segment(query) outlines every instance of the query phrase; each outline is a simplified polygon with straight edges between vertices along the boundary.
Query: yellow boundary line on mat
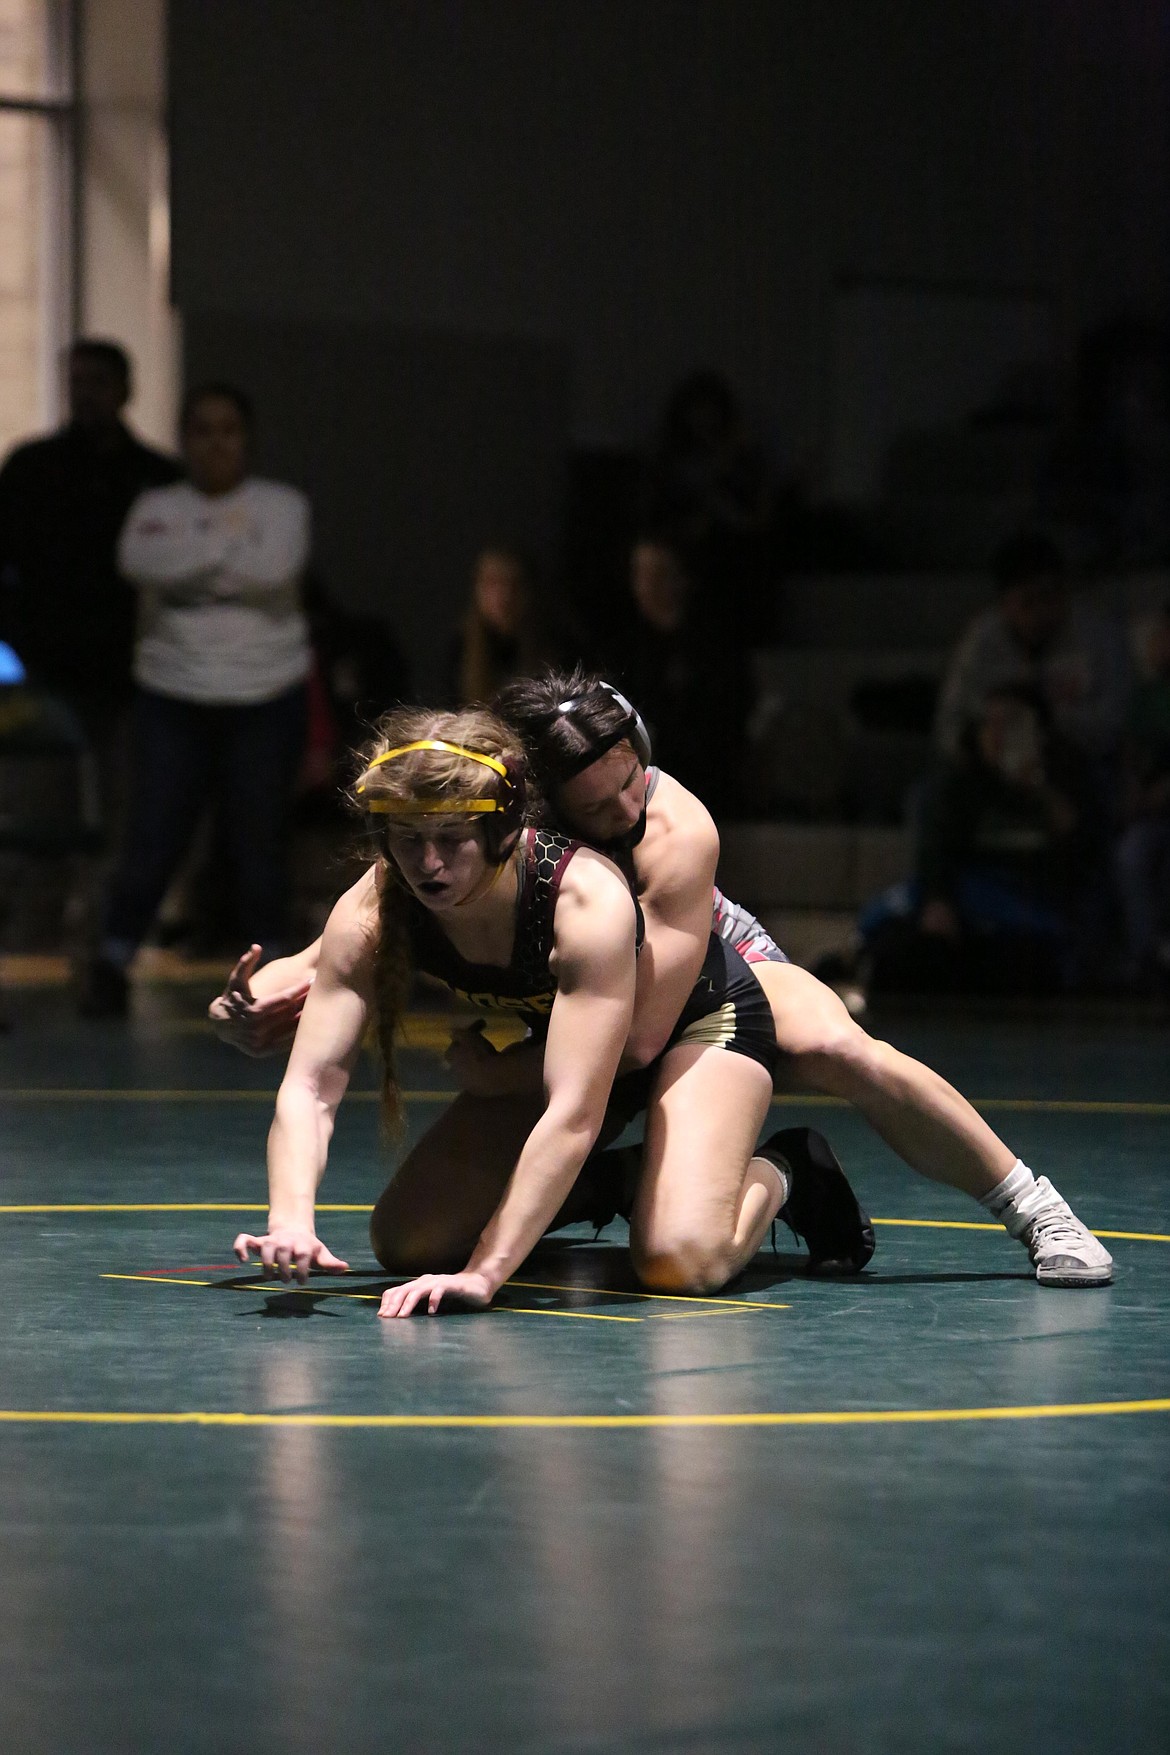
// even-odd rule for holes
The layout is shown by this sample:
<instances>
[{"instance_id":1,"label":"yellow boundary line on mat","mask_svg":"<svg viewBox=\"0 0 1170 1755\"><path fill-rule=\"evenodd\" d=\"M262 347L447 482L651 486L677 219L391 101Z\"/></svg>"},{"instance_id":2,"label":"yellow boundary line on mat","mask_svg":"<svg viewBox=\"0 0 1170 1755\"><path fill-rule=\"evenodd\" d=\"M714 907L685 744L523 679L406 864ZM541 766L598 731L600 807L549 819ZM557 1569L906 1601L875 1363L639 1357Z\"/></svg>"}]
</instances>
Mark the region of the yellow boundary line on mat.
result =
<instances>
[{"instance_id":1,"label":"yellow boundary line on mat","mask_svg":"<svg viewBox=\"0 0 1170 1755\"><path fill-rule=\"evenodd\" d=\"M0 1422L11 1423L339 1428L344 1429L651 1429L905 1424L1078 1417L1170 1411L1170 1398L1160 1399L1002 1407L901 1410L613 1415L290 1414L200 1411L158 1412L0 1409Z\"/></svg>"},{"instance_id":2,"label":"yellow boundary line on mat","mask_svg":"<svg viewBox=\"0 0 1170 1755\"><path fill-rule=\"evenodd\" d=\"M263 1101L275 1102L275 1089L186 1089L182 1088L126 1089L46 1087L42 1088L0 1088L0 1101L41 1102L193 1102L226 1103ZM1036 1113L1170 1116L1170 1102L988 1097L970 1099L976 1108ZM825 1095L784 1093L773 1096L772 1107L850 1108L847 1100ZM448 1102L458 1094L454 1089L430 1090L403 1090L402 1100L425 1103ZM376 1102L380 1096L376 1090L350 1090L348 1102Z\"/></svg>"},{"instance_id":3,"label":"yellow boundary line on mat","mask_svg":"<svg viewBox=\"0 0 1170 1755\"><path fill-rule=\"evenodd\" d=\"M0 1204L0 1215L40 1215L98 1213L156 1213L229 1212L244 1213L267 1212L266 1203L192 1202L188 1203L94 1203ZM997 1223L874 1217L871 1222L876 1225L912 1228L951 1229L1003 1233L1003 1227ZM1170 1235L1096 1228L1091 1234L1104 1239L1170 1243ZM373 1209L369 1203L317 1203L317 1213L370 1213Z\"/></svg>"},{"instance_id":4,"label":"yellow boundary line on mat","mask_svg":"<svg viewBox=\"0 0 1170 1755\"><path fill-rule=\"evenodd\" d=\"M657 1294L639 1291L613 1290L588 1284L569 1285L508 1280L504 1288L551 1290L560 1293L628 1298L645 1303L666 1301L698 1307L681 1314L692 1316L722 1314L740 1310L764 1311L792 1309L790 1304L720 1298L713 1296ZM336 1288L336 1280L345 1276L333 1276L333 1283L296 1284L273 1277L254 1279L243 1283L186 1278L171 1274L127 1273L106 1272L100 1275L101 1279L177 1285L213 1287L243 1292L262 1291L345 1298L361 1301L379 1301L382 1293L352 1292ZM640 1322L647 1319L639 1316L618 1316L592 1312L524 1308L510 1305L492 1305L490 1312L571 1317L577 1319L628 1322Z\"/></svg>"}]
</instances>

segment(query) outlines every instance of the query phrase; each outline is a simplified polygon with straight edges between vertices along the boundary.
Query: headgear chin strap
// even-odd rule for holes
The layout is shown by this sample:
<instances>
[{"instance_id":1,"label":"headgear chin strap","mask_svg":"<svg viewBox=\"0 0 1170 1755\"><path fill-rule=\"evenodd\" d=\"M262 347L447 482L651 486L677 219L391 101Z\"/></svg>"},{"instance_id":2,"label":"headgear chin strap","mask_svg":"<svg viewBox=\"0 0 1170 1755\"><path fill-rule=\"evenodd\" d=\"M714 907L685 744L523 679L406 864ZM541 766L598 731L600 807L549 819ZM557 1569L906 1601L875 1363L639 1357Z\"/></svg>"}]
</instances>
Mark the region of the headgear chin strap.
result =
<instances>
[{"instance_id":1,"label":"headgear chin strap","mask_svg":"<svg viewBox=\"0 0 1170 1755\"><path fill-rule=\"evenodd\" d=\"M504 797L452 798L430 797L396 799L374 798L362 803L370 814L406 819L439 814L462 815L493 815L499 820L484 824L486 848L492 857L498 859L502 843L512 830L521 827L525 808L526 792L523 776L506 760L440 739L422 739L386 752L371 763L367 772L414 752L428 750L453 754L478 763L499 775L503 785ZM354 790L359 797L367 791L364 779Z\"/></svg>"},{"instance_id":2,"label":"headgear chin strap","mask_svg":"<svg viewBox=\"0 0 1170 1755\"><path fill-rule=\"evenodd\" d=\"M557 713L567 717L591 740L588 747L581 755L559 771L561 781L573 778L623 740L628 740L640 765L647 769L652 763L652 749L649 733L638 711L623 694L607 682L599 680L593 689L558 704ZM594 738L575 718L575 710L591 697L596 688L604 691L626 715L624 722L608 733Z\"/></svg>"}]
</instances>

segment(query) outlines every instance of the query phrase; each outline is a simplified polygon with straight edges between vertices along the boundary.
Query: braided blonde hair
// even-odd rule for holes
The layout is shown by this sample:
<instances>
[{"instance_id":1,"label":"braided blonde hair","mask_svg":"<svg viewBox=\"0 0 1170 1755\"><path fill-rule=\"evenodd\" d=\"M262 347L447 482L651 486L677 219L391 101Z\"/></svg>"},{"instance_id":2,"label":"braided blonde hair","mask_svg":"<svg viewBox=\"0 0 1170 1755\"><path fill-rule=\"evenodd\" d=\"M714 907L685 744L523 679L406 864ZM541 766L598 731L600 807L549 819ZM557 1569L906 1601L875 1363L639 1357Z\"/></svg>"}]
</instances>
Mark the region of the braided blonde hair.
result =
<instances>
[{"instance_id":1,"label":"braided blonde hair","mask_svg":"<svg viewBox=\"0 0 1170 1755\"><path fill-rule=\"evenodd\" d=\"M382 1064L381 1107L383 1126L390 1135L401 1132L403 1113L396 1067L396 1038L409 999L412 977L409 935L401 875L387 848L378 804L407 805L413 800L506 799L507 783L489 767L447 750L413 749L386 762L387 753L430 739L459 746L507 763L515 784L523 781L525 763L520 741L511 728L484 707L451 712L403 708L379 720L372 740L358 752L359 769L347 795L352 806L366 817L370 827L378 904L374 967L375 1036ZM450 825L483 823L483 817L455 809L440 819Z\"/></svg>"}]
</instances>

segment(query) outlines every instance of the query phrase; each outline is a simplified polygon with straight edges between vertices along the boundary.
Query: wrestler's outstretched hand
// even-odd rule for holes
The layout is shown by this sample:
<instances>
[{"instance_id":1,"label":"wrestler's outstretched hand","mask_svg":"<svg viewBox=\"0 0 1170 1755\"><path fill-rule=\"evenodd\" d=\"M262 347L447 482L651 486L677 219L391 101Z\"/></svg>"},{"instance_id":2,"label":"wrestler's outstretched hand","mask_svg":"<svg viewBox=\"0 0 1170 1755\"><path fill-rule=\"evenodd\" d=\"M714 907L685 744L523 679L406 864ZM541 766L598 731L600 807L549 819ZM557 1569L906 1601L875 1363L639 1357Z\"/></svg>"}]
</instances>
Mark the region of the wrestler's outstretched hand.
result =
<instances>
[{"instance_id":1,"label":"wrestler's outstretched hand","mask_svg":"<svg viewBox=\"0 0 1170 1755\"><path fill-rule=\"evenodd\" d=\"M234 966L223 991L209 1006L208 1014L218 1037L252 1057L263 1057L291 1044L313 978L310 974L271 994L256 997L250 983L262 953L260 944L253 944Z\"/></svg>"},{"instance_id":2,"label":"wrestler's outstretched hand","mask_svg":"<svg viewBox=\"0 0 1170 1755\"><path fill-rule=\"evenodd\" d=\"M266 1276L277 1276L286 1281L294 1277L303 1283L312 1269L334 1273L349 1272L348 1263L334 1255L310 1229L277 1226L259 1237L241 1232L234 1241L234 1253L241 1262L248 1263L253 1252L259 1256Z\"/></svg>"},{"instance_id":3,"label":"wrestler's outstretched hand","mask_svg":"<svg viewBox=\"0 0 1170 1755\"><path fill-rule=\"evenodd\" d=\"M383 1295L378 1314L382 1318L409 1316L426 1299L427 1314L433 1315L437 1313L444 1298L453 1298L477 1308L486 1308L491 1302L494 1290L487 1278L480 1273L465 1271L460 1273L423 1275L403 1285L388 1289Z\"/></svg>"}]
</instances>

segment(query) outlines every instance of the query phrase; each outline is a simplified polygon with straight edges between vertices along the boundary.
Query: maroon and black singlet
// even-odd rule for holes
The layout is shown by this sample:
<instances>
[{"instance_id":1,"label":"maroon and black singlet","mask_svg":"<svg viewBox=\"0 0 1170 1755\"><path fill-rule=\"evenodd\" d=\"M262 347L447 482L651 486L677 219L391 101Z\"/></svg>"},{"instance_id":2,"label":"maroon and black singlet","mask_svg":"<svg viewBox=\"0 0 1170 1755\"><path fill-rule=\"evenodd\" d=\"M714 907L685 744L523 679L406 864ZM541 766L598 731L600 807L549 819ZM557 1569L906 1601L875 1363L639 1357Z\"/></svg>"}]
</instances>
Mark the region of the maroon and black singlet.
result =
<instances>
[{"instance_id":1,"label":"maroon and black singlet","mask_svg":"<svg viewBox=\"0 0 1170 1755\"><path fill-rule=\"evenodd\" d=\"M504 1010L518 1017L539 1037L546 1033L557 986L549 966L554 943L554 918L561 880L568 863L584 843L555 833L531 828L524 830L519 840L520 878L512 956L507 966L473 963L462 957L440 928L432 912L411 895L407 899L407 915L414 968L446 984L459 997L484 1010ZM637 917L637 945L640 950L644 932L643 916L635 898Z\"/></svg>"},{"instance_id":2,"label":"maroon and black singlet","mask_svg":"<svg viewBox=\"0 0 1170 1755\"><path fill-rule=\"evenodd\" d=\"M528 828L520 836L520 881L512 957L507 966L472 963L460 955L427 908L413 896L405 899L414 968L446 984L459 997L484 1010L506 1011L519 1018L537 1037L544 1037L556 993L556 982L549 965L554 943L554 917L561 879L570 860L584 843L546 830ZM750 1057L774 1075L777 1049L770 1005L746 960L715 931L711 932L702 969L666 1047L682 1042L718 1047ZM643 917L635 895L638 949L644 937Z\"/></svg>"}]
</instances>

